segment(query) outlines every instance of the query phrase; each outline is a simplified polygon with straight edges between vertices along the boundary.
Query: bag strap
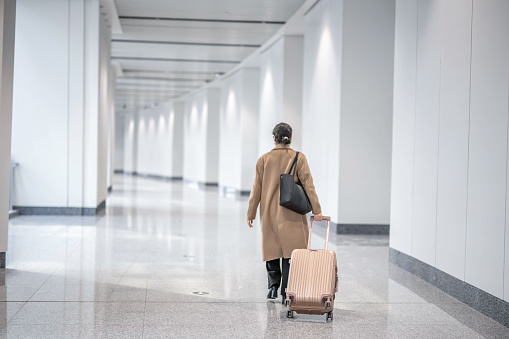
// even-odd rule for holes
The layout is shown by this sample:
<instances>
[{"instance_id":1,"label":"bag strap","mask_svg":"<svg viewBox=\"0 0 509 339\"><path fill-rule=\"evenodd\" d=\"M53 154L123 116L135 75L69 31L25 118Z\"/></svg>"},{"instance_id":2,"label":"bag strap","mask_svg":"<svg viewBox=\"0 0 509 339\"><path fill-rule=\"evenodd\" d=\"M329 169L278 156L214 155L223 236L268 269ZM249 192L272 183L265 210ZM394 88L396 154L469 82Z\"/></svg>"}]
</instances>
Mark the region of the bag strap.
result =
<instances>
[{"instance_id":1,"label":"bag strap","mask_svg":"<svg viewBox=\"0 0 509 339\"><path fill-rule=\"evenodd\" d=\"M289 172L288 174L291 174L293 177L295 174L295 173L297 165L296 166L299 152L296 152L296 155L293 162ZM292 172L293 169L293 174Z\"/></svg>"}]
</instances>

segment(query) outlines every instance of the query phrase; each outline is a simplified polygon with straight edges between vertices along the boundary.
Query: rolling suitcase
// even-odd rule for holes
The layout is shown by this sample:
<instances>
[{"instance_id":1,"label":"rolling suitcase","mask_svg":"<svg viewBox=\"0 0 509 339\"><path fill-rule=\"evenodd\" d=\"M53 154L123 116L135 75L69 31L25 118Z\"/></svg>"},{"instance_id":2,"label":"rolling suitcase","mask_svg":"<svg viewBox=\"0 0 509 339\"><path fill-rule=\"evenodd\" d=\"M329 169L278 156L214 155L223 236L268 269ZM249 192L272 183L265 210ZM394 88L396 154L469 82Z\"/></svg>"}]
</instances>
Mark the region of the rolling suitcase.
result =
<instances>
[{"instance_id":1,"label":"rolling suitcase","mask_svg":"<svg viewBox=\"0 0 509 339\"><path fill-rule=\"evenodd\" d=\"M310 221L310 227L308 244L307 249L296 249L292 252L290 269L288 280L288 286L286 290L286 304L288 308L287 318L293 318L293 312L304 314L326 315L326 321L333 319L333 313L335 294L337 291L338 286L337 263L336 254L333 250L328 250L328 244L330 224L330 217L323 217L323 220L327 220L327 231L326 236L325 249L315 250L310 249L312 229L314 218L312 215Z\"/></svg>"}]
</instances>

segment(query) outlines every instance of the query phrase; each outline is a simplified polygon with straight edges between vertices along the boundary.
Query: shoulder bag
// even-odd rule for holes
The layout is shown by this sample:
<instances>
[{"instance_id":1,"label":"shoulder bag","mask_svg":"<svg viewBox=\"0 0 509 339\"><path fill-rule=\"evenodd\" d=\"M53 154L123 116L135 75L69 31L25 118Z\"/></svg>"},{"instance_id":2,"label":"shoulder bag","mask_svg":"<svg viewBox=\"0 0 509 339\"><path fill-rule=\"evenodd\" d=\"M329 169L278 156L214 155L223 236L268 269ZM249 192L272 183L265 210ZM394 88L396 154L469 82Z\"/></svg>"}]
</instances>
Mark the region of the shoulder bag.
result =
<instances>
[{"instance_id":1,"label":"shoulder bag","mask_svg":"<svg viewBox=\"0 0 509 339\"><path fill-rule=\"evenodd\" d=\"M310 202L300 181L295 182L294 178L296 170L298 157L299 152L298 151L288 174L280 174L280 205L293 211L303 215L309 213L311 210L311 206Z\"/></svg>"}]
</instances>

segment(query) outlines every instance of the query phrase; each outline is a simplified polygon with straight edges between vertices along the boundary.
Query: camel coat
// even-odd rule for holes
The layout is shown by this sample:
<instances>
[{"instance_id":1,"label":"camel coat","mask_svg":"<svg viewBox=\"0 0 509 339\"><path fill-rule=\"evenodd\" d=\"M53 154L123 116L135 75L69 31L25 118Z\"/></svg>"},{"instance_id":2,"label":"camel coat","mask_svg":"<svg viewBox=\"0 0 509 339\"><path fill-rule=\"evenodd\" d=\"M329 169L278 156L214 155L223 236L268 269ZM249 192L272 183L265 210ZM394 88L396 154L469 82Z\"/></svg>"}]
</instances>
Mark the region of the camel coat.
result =
<instances>
[{"instance_id":1,"label":"camel coat","mask_svg":"<svg viewBox=\"0 0 509 339\"><path fill-rule=\"evenodd\" d=\"M296 154L289 146L280 144L271 151L261 156L258 160L256 166L256 173L248 205L247 220L255 220L258 205L260 204L261 238L262 242L262 252L263 262L279 258L290 258L293 250L307 247L309 233L306 215L299 214L279 205L280 183L280 175L289 172ZM321 209L305 154L299 153L296 170L295 181L300 180L311 203L313 214L321 213Z\"/></svg>"}]
</instances>

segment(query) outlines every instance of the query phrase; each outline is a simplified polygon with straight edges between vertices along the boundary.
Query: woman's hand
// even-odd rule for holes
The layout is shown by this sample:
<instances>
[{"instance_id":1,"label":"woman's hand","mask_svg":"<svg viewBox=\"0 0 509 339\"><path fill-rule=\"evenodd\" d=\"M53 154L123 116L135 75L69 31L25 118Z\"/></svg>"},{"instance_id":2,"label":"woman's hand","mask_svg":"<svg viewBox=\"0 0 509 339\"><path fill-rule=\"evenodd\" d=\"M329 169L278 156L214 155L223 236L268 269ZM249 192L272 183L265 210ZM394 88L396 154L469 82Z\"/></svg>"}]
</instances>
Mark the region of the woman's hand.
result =
<instances>
[{"instance_id":1,"label":"woman's hand","mask_svg":"<svg viewBox=\"0 0 509 339\"><path fill-rule=\"evenodd\" d=\"M316 221L320 221L324 220L322 218L322 213L318 213L320 214L315 214L314 216L314 220Z\"/></svg>"},{"instance_id":2,"label":"woman's hand","mask_svg":"<svg viewBox=\"0 0 509 339\"><path fill-rule=\"evenodd\" d=\"M254 227L253 226L253 220L247 220L247 223L250 228Z\"/></svg>"}]
</instances>

